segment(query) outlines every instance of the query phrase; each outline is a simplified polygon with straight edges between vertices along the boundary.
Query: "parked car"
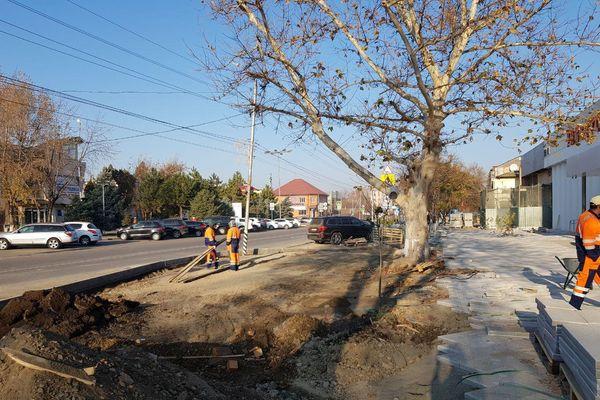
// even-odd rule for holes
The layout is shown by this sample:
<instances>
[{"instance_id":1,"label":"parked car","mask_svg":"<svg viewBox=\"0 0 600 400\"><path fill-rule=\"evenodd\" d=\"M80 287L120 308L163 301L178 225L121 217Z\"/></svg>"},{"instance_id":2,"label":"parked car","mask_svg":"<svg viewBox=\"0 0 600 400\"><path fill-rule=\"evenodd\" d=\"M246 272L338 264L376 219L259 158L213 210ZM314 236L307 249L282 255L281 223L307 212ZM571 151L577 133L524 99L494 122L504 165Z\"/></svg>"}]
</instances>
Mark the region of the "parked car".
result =
<instances>
[{"instance_id":1,"label":"parked car","mask_svg":"<svg viewBox=\"0 0 600 400\"><path fill-rule=\"evenodd\" d=\"M288 229L294 227L293 223L283 218L279 218L274 220L278 225L278 228Z\"/></svg>"},{"instance_id":2,"label":"parked car","mask_svg":"<svg viewBox=\"0 0 600 400\"><path fill-rule=\"evenodd\" d=\"M300 225L300 221L298 219L294 218L286 218L286 220L292 223L293 227L299 227Z\"/></svg>"},{"instance_id":3,"label":"parked car","mask_svg":"<svg viewBox=\"0 0 600 400\"><path fill-rule=\"evenodd\" d=\"M270 230L277 229L279 228L279 224L273 220L269 219L264 219L263 221L265 222L266 228L266 229Z\"/></svg>"},{"instance_id":4,"label":"parked car","mask_svg":"<svg viewBox=\"0 0 600 400\"><path fill-rule=\"evenodd\" d=\"M173 231L167 231L173 238L177 239L188 234L188 227L186 223L181 219L173 218L165 219L157 221L162 225L173 229Z\"/></svg>"},{"instance_id":5,"label":"parked car","mask_svg":"<svg viewBox=\"0 0 600 400\"><path fill-rule=\"evenodd\" d=\"M126 227L121 228L117 230L117 236L123 240L136 239L149 238L153 240L160 240L164 238L168 235L174 235L174 229L164 226L157 221L140 221L139 223Z\"/></svg>"},{"instance_id":6,"label":"parked car","mask_svg":"<svg viewBox=\"0 0 600 400\"><path fill-rule=\"evenodd\" d=\"M304 217L300 219L300 223L302 226L309 225L313 219Z\"/></svg>"},{"instance_id":7,"label":"parked car","mask_svg":"<svg viewBox=\"0 0 600 400\"><path fill-rule=\"evenodd\" d=\"M230 221L234 221L240 230L245 230L245 218L239 217L232 217L231 216ZM259 221L258 223L254 221L253 222L253 218L250 218L250 226L248 230L251 231L257 231L261 230L261 227Z\"/></svg>"},{"instance_id":8,"label":"parked car","mask_svg":"<svg viewBox=\"0 0 600 400\"><path fill-rule=\"evenodd\" d=\"M265 230L267 229L267 225L264 219L259 218L255 217L251 217L250 219L255 227L256 227L256 230Z\"/></svg>"},{"instance_id":9,"label":"parked car","mask_svg":"<svg viewBox=\"0 0 600 400\"><path fill-rule=\"evenodd\" d=\"M354 217L348 216L336 216L334 217L328 217L314 218L308 228L308 239L320 243L328 241L332 244L339 245L346 239L351 238L364 238L371 242L373 226L371 224Z\"/></svg>"},{"instance_id":10,"label":"parked car","mask_svg":"<svg viewBox=\"0 0 600 400\"><path fill-rule=\"evenodd\" d=\"M231 217L229 216L211 216L204 218L204 222L209 226L217 225L217 229L216 230L218 234L222 234L222 235L226 234L229 226L228 225L230 221Z\"/></svg>"},{"instance_id":11,"label":"parked car","mask_svg":"<svg viewBox=\"0 0 600 400\"><path fill-rule=\"evenodd\" d=\"M207 226L205 222L197 221L186 220L184 221L188 228L188 235L192 236L201 237L204 235L204 232Z\"/></svg>"},{"instance_id":12,"label":"parked car","mask_svg":"<svg viewBox=\"0 0 600 400\"><path fill-rule=\"evenodd\" d=\"M102 238L102 231L93 224L88 222L72 221L74 222L65 222L65 224L69 226L75 230L77 234L79 243L84 246L97 244Z\"/></svg>"},{"instance_id":13,"label":"parked car","mask_svg":"<svg viewBox=\"0 0 600 400\"><path fill-rule=\"evenodd\" d=\"M77 243L78 239L77 232L68 225L55 223L43 223L41 224L34 224L26 225L15 231L7 233L0 233L0 250L5 250L11 247L38 245L46 246L51 249L58 249L66 244Z\"/></svg>"}]
</instances>

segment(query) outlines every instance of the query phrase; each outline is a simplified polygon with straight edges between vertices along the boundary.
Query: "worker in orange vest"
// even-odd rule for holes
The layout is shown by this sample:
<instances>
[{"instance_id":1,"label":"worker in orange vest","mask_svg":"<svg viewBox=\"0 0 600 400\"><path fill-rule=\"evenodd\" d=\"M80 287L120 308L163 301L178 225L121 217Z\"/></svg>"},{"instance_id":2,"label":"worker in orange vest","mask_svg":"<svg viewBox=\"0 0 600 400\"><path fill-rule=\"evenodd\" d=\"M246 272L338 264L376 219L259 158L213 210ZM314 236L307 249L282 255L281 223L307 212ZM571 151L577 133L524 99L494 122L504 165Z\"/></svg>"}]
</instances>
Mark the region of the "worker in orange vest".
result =
<instances>
[{"instance_id":1,"label":"worker in orange vest","mask_svg":"<svg viewBox=\"0 0 600 400\"><path fill-rule=\"evenodd\" d=\"M209 269L214 262L214 268L217 269L219 268L219 259L216 250L217 243L216 238L216 232L217 224L213 224L208 226L205 231L204 235L205 239L205 245L208 246L210 251L207 256L207 263L206 265Z\"/></svg>"},{"instance_id":2,"label":"worker in orange vest","mask_svg":"<svg viewBox=\"0 0 600 400\"><path fill-rule=\"evenodd\" d=\"M577 281L572 293L570 304L577 309L580 309L585 298L592 286L592 282L600 285L600 278L598 270L600 266L600 195L593 197L590 201L590 208L579 216L576 228L576 235L575 239L578 252L578 259L584 263L577 277Z\"/></svg>"},{"instance_id":3,"label":"worker in orange vest","mask_svg":"<svg viewBox=\"0 0 600 400\"><path fill-rule=\"evenodd\" d=\"M226 243L230 256L230 269L234 271L238 271L240 262L239 251L239 247L241 236L240 230L237 226L236 221L231 221L229 230L228 230L226 238Z\"/></svg>"}]
</instances>

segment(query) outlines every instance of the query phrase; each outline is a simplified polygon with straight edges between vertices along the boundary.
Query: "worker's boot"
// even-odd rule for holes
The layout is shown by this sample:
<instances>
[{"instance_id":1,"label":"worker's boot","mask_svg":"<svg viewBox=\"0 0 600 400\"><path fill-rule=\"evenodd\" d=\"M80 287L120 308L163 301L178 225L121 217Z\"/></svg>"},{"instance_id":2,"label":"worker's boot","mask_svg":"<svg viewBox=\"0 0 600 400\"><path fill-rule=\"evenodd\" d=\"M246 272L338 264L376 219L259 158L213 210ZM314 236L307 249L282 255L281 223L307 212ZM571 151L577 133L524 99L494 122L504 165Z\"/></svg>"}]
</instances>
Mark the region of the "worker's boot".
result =
<instances>
[{"instance_id":1,"label":"worker's boot","mask_svg":"<svg viewBox=\"0 0 600 400\"><path fill-rule=\"evenodd\" d=\"M234 271L238 271L239 266L235 264L233 264L230 266L230 270Z\"/></svg>"}]
</instances>

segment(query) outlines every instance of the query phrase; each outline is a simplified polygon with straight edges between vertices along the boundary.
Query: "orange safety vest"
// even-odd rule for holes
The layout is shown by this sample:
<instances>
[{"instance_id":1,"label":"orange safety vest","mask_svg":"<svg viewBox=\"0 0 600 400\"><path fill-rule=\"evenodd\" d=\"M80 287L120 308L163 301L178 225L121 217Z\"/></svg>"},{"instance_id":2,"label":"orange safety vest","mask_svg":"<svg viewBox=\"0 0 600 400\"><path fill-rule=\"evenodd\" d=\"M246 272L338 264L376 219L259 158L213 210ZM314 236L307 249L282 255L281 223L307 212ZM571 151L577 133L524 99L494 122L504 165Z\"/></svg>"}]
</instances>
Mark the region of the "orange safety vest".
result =
<instances>
[{"instance_id":1,"label":"orange safety vest","mask_svg":"<svg viewBox=\"0 0 600 400\"><path fill-rule=\"evenodd\" d=\"M594 250L596 246L600 246L600 219L594 214L588 210L584 212L579 216L576 227L576 234L582 241L583 245L586 250Z\"/></svg>"}]
</instances>

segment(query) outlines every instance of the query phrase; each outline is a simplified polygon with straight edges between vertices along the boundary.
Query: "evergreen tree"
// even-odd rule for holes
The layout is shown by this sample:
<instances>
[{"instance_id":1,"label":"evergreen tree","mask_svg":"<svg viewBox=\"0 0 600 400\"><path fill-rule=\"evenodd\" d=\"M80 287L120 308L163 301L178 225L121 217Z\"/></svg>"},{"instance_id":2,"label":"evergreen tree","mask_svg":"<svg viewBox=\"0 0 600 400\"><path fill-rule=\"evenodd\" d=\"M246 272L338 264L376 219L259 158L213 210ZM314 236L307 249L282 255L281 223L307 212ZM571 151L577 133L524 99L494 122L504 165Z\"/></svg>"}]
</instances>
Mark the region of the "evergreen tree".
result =
<instances>
[{"instance_id":1,"label":"evergreen tree","mask_svg":"<svg viewBox=\"0 0 600 400\"><path fill-rule=\"evenodd\" d=\"M164 178L160 172L156 168L152 167L147 173L143 174L139 182L137 193L137 203L141 210L143 218L147 218L160 217L166 202L165 191L161 189L164 183Z\"/></svg>"}]
</instances>

